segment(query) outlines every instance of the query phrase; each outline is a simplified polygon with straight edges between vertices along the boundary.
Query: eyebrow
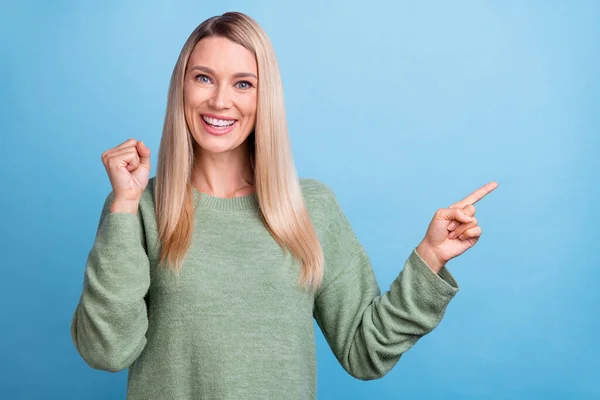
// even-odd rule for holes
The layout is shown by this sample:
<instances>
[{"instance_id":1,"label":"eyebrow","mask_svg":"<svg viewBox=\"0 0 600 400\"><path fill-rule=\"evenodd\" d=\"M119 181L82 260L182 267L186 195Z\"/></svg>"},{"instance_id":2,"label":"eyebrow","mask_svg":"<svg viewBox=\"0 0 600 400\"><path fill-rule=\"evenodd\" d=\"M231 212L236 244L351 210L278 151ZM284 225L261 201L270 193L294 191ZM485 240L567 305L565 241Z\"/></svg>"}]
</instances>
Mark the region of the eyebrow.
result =
<instances>
[{"instance_id":1,"label":"eyebrow","mask_svg":"<svg viewBox=\"0 0 600 400\"><path fill-rule=\"evenodd\" d=\"M212 69L208 67L202 66L195 66L189 71L194 70L198 70L214 75L216 75L215 71ZM258 79L256 75L251 73L245 72L240 72L235 74L234 75L235 78L252 77L256 79Z\"/></svg>"}]
</instances>

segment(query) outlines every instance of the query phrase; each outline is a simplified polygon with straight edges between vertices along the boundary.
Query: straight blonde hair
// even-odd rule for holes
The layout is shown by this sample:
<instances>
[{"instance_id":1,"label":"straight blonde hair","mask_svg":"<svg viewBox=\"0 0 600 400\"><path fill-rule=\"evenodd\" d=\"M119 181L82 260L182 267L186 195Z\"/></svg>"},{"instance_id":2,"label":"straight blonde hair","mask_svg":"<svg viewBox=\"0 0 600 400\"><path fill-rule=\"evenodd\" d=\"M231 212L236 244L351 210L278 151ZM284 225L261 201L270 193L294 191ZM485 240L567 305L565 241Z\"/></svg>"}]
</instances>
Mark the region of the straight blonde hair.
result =
<instances>
[{"instance_id":1,"label":"straight blonde hair","mask_svg":"<svg viewBox=\"0 0 600 400\"><path fill-rule=\"evenodd\" d=\"M255 129L249 136L247 142L250 151L261 218L266 228L286 253L290 252L301 265L298 281L299 286L312 289L314 294L323 281L324 261L322 249L305 204L292 155L286 120L282 82L273 47L268 37L258 23L248 16L237 11L206 19L191 34L185 43L172 73L169 89L167 106L159 152L157 174L155 181L155 201L159 238L161 245L161 264L179 273L191 241L194 224L194 212L192 175L195 159L193 148L194 140L187 126L184 113L183 94L184 78L189 57L197 43L203 38L213 36L223 37L243 46L255 55L259 77L256 124Z\"/></svg>"}]
</instances>

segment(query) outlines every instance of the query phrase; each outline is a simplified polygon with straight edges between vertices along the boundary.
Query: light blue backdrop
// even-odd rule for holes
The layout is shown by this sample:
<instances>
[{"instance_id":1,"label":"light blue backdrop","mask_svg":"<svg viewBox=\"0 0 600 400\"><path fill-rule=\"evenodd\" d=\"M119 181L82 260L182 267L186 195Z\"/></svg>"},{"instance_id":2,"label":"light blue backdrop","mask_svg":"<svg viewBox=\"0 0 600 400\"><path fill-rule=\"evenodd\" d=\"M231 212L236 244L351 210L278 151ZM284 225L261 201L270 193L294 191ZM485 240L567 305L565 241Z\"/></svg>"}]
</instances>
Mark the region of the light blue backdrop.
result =
<instances>
[{"instance_id":1,"label":"light blue backdrop","mask_svg":"<svg viewBox=\"0 0 600 400\"><path fill-rule=\"evenodd\" d=\"M434 212L453 203L489 181L496 180L500 187L476 206L483 236L476 246L447 265L462 287L437 329L417 343L382 380L363 382L350 377L338 364L317 328L318 399L583 399L600 398L600 297L598 153L600 116L600 3L595 1L426 1L321 2L311 1L128 2L35 1L5 2L0 6L1 177L1 222L2 270L0 282L0 397L7 399L124 399L127 372L115 374L93 370L77 355L69 334L70 319L80 294L86 258L92 245L101 205L111 187L99 155L130 137L141 139L152 149L154 175L170 74L185 39L202 20L229 10L247 12L263 26L273 41L282 71L290 132L300 176L321 179L333 188L370 257L382 290L388 290L410 252L422 238Z\"/></svg>"}]
</instances>

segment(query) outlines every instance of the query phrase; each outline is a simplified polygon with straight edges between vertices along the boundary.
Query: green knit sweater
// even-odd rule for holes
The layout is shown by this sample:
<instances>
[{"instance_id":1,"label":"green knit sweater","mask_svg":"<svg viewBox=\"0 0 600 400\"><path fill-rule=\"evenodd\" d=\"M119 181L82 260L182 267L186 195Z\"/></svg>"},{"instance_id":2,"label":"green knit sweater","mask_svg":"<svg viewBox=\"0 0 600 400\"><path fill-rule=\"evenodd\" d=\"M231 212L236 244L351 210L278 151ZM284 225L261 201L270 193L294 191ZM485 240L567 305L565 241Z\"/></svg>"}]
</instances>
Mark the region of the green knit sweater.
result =
<instances>
[{"instance_id":1,"label":"green knit sweater","mask_svg":"<svg viewBox=\"0 0 600 400\"><path fill-rule=\"evenodd\" d=\"M447 305L459 289L455 280L445 267L436 275L413 249L389 291L381 293L367 254L357 239L332 190L315 179L300 179L302 192L325 255L324 283L315 294L297 287L299 264L278 245L261 223L257 194L234 198L218 198L194 190L196 209L193 236L180 277L158 266L157 225L154 209L154 181L152 177L142 197L137 214L109 212L114 193L107 196L101 215L95 239L86 263L82 294L71 323L71 337L79 354L93 368L116 372L128 368L127 399L316 399L316 374L314 318L339 362L350 375L363 380L377 379L385 375L417 340L434 329L443 317Z\"/></svg>"}]
</instances>

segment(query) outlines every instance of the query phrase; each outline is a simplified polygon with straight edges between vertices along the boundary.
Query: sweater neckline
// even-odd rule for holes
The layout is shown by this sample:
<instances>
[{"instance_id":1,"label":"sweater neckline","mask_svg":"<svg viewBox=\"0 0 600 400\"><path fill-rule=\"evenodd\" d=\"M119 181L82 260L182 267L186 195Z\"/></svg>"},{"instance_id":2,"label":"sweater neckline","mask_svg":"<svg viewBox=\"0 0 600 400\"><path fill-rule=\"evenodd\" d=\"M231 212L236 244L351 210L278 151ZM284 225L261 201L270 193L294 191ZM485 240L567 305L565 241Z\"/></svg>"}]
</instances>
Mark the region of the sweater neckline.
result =
<instances>
[{"instance_id":1,"label":"sweater neckline","mask_svg":"<svg viewBox=\"0 0 600 400\"><path fill-rule=\"evenodd\" d=\"M229 198L216 197L200 191L192 186L192 188L196 202L200 207L205 208L227 211L235 211L257 209L259 208L258 196L256 192L247 195Z\"/></svg>"}]
</instances>

